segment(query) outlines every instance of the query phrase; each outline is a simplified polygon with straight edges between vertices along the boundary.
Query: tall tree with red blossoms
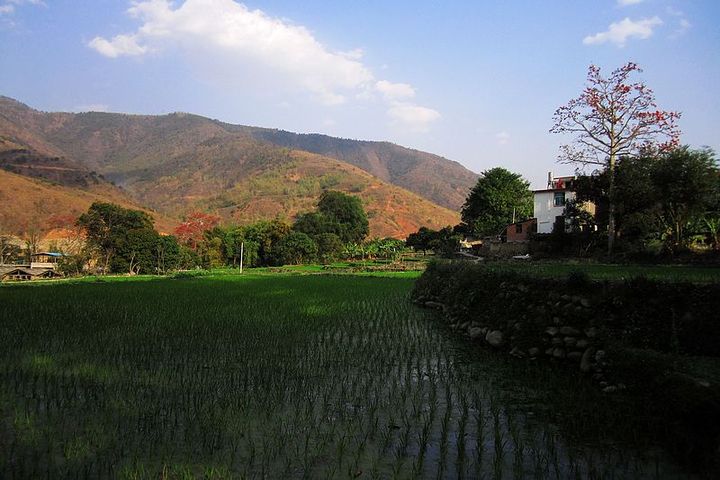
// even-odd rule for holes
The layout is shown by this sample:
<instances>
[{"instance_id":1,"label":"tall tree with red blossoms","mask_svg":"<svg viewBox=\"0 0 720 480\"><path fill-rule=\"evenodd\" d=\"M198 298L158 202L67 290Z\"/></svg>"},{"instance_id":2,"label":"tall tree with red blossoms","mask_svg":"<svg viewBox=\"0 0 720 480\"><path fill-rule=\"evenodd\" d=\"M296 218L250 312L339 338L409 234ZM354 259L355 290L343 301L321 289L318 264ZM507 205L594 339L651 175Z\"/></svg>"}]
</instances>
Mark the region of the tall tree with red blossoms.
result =
<instances>
[{"instance_id":1,"label":"tall tree with red blossoms","mask_svg":"<svg viewBox=\"0 0 720 480\"><path fill-rule=\"evenodd\" d=\"M615 226L615 166L620 157L636 157L653 152L672 150L679 145L680 131L675 122L681 117L679 112L663 111L658 109L653 92L644 83L633 81L630 77L643 71L634 63L630 62L613 71L608 79L602 76L599 67L591 65L588 70L586 87L581 95L554 111L552 133L562 133L574 136L572 144L561 146L558 160L562 163L599 166L605 169L609 175L608 253L612 253L616 233Z\"/></svg>"},{"instance_id":2,"label":"tall tree with red blossoms","mask_svg":"<svg viewBox=\"0 0 720 480\"><path fill-rule=\"evenodd\" d=\"M180 242L188 246L194 250L197 250L198 244L202 241L204 232L208 230L212 230L220 222L220 217L197 211L191 213L186 216L185 221L175 228L174 234Z\"/></svg>"}]
</instances>

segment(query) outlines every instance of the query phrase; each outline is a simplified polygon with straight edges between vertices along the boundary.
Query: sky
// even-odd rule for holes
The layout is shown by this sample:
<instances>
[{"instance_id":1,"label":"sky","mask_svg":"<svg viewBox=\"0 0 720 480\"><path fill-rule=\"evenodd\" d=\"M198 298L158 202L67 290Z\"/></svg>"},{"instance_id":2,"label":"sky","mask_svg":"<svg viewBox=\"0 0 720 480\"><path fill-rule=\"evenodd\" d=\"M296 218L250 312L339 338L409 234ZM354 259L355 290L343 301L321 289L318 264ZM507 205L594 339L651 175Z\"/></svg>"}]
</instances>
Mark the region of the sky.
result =
<instances>
[{"instance_id":1,"label":"sky","mask_svg":"<svg viewBox=\"0 0 720 480\"><path fill-rule=\"evenodd\" d=\"M720 153L720 0L540 0L468 1L440 0L332 0L0 0L0 93L44 111L107 111L141 114L160 114L185 111L233 123L366 140L385 140L441 155L479 173L499 165L522 174L536 188L543 188L548 171L571 175L575 167L556 163L560 145L572 139L551 133L553 111L581 93L590 63L606 74L632 60L644 70L637 78L653 89L659 108L680 112L681 142L695 148L708 146Z\"/></svg>"}]
</instances>

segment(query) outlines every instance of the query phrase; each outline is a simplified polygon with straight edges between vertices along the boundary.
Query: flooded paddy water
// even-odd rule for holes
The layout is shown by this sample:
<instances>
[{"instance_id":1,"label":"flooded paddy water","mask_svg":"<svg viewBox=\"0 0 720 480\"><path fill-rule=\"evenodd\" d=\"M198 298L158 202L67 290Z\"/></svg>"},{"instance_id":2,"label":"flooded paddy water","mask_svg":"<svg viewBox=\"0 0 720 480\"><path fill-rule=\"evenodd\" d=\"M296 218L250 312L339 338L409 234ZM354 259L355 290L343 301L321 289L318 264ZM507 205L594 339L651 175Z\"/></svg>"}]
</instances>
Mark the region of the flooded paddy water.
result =
<instances>
[{"instance_id":1,"label":"flooded paddy water","mask_svg":"<svg viewBox=\"0 0 720 480\"><path fill-rule=\"evenodd\" d=\"M110 282L34 287L21 286L0 288L0 451L0 478L190 478L576 478L692 478L661 449L647 444L640 432L602 427L600 405L586 402L603 398L584 379L554 374L553 367L504 357L472 344L408 301L412 279L317 275L250 275L142 282Z\"/></svg>"}]
</instances>

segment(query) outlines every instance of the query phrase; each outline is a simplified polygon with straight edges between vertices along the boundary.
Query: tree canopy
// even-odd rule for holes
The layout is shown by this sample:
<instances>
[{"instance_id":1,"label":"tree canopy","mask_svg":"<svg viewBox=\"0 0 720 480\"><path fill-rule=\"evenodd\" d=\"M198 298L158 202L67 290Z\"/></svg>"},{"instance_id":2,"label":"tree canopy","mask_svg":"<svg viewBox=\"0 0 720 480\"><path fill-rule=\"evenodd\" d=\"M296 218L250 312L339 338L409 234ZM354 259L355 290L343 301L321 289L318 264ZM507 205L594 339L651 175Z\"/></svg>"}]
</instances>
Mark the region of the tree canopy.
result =
<instances>
[{"instance_id":1,"label":"tree canopy","mask_svg":"<svg viewBox=\"0 0 720 480\"><path fill-rule=\"evenodd\" d=\"M174 265L178 249L174 237L162 238L154 228L151 217L144 212L125 208L111 203L95 202L89 207L88 211L80 216L76 223L85 230L88 247L101 256L103 269L106 272L154 273Z\"/></svg>"},{"instance_id":2,"label":"tree canopy","mask_svg":"<svg viewBox=\"0 0 720 480\"><path fill-rule=\"evenodd\" d=\"M275 247L274 251L277 264L281 265L294 264L299 264L309 261L314 260L318 252L318 247L314 240L306 234L301 232L294 231L289 233L278 241Z\"/></svg>"},{"instance_id":3,"label":"tree canopy","mask_svg":"<svg viewBox=\"0 0 720 480\"><path fill-rule=\"evenodd\" d=\"M358 243L363 241L369 232L369 223L361 202L359 198L345 194L341 192L328 190L323 193L318 202L316 211L302 214L297 217L292 229L313 237L323 234L335 234L342 243Z\"/></svg>"},{"instance_id":4,"label":"tree canopy","mask_svg":"<svg viewBox=\"0 0 720 480\"><path fill-rule=\"evenodd\" d=\"M514 221L520 221L531 217L533 210L533 195L529 188L529 182L523 179L521 175L511 172L501 167L497 167L483 172L468 196L462 208L462 221L467 225L470 232L480 236L499 235L507 225Z\"/></svg>"},{"instance_id":5,"label":"tree canopy","mask_svg":"<svg viewBox=\"0 0 720 480\"><path fill-rule=\"evenodd\" d=\"M709 213L715 207L720 191L720 175L714 155L711 150L691 150L686 147L674 150L658 157L651 171L652 183L656 190L657 218L667 239L666 244L671 251L685 249L688 237L687 232L704 218L715 216L717 212Z\"/></svg>"},{"instance_id":6,"label":"tree canopy","mask_svg":"<svg viewBox=\"0 0 720 480\"><path fill-rule=\"evenodd\" d=\"M630 157L620 158L616 166L614 195L615 201L616 231L619 244L634 249L652 241L659 241L668 252L674 253L686 248L693 235L707 235L713 246L717 247L717 232L716 225L720 226L720 174L714 154L710 149L692 150L687 147L681 147L668 152L636 158ZM609 186L609 172L605 170L590 176L579 176L574 184L578 202L591 201L597 206L595 220L600 227L606 227L608 222ZM567 212L572 220L575 215L571 212Z\"/></svg>"}]
</instances>

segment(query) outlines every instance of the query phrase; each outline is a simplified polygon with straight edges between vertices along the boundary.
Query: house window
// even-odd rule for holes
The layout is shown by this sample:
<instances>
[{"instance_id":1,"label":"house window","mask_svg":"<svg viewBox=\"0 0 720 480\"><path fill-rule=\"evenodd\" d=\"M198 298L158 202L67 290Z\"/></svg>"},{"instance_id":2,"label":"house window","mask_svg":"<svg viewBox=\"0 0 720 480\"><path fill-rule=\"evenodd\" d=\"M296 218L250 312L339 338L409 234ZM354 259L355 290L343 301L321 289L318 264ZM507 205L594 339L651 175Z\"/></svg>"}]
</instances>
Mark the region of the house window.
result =
<instances>
[{"instance_id":1,"label":"house window","mask_svg":"<svg viewBox=\"0 0 720 480\"><path fill-rule=\"evenodd\" d=\"M565 192L555 192L554 195L554 206L557 207L564 206L566 201L565 198Z\"/></svg>"},{"instance_id":2,"label":"house window","mask_svg":"<svg viewBox=\"0 0 720 480\"><path fill-rule=\"evenodd\" d=\"M522 224L519 223L515 225L515 233L520 234L522 233L523 229Z\"/></svg>"}]
</instances>

